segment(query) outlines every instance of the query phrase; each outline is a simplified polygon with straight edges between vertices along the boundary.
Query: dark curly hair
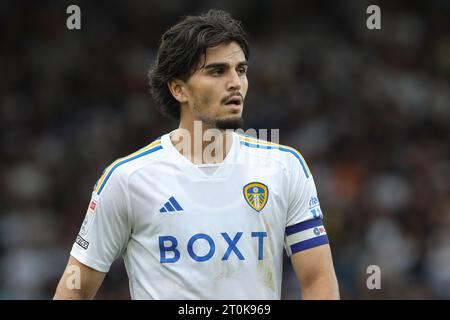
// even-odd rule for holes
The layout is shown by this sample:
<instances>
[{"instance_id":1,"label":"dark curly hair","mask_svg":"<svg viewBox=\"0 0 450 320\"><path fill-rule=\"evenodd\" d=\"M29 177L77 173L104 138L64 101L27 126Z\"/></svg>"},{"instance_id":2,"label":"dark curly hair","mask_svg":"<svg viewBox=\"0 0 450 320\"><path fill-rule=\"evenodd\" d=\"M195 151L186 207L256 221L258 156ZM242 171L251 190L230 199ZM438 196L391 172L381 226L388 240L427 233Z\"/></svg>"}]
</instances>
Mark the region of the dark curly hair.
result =
<instances>
[{"instance_id":1,"label":"dark curly hair","mask_svg":"<svg viewBox=\"0 0 450 320\"><path fill-rule=\"evenodd\" d=\"M206 49L222 44L227 44L234 41L241 47L247 60L249 59L249 50L247 34L244 31L240 22L232 18L230 14L221 10L210 9L207 13L197 16L188 16L165 32L162 37L158 51L156 60L148 72L150 89L151 94L158 104L159 111L166 115L172 116L178 119L180 118L180 107L179 103L172 95L168 87L168 81L175 79L180 79L186 82L197 68L201 56L206 57Z\"/></svg>"}]
</instances>

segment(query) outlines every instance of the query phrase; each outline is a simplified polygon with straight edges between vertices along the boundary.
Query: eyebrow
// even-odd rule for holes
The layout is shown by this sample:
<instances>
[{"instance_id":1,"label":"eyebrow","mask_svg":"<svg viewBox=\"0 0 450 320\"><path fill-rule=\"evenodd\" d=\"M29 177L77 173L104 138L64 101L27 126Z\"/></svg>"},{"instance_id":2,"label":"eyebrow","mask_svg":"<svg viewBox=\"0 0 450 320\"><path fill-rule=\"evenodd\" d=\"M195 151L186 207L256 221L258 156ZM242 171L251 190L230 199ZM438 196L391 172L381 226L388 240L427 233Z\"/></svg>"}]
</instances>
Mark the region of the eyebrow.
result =
<instances>
[{"instance_id":1,"label":"eyebrow","mask_svg":"<svg viewBox=\"0 0 450 320\"><path fill-rule=\"evenodd\" d=\"M204 65L204 69L205 69L224 68L226 68L225 69L230 67L230 64L226 63L212 63L205 66ZM248 66L248 62L246 61L242 61L238 63L237 67L246 66Z\"/></svg>"}]
</instances>

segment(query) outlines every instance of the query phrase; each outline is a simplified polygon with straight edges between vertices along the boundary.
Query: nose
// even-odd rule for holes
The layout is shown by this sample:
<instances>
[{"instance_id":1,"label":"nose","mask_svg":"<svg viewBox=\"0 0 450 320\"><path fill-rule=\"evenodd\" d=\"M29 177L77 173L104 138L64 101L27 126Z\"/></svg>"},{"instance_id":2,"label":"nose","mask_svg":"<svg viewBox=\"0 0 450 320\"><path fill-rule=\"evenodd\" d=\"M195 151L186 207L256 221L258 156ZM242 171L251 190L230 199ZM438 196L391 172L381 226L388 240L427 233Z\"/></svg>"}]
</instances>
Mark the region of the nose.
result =
<instances>
[{"instance_id":1,"label":"nose","mask_svg":"<svg viewBox=\"0 0 450 320\"><path fill-rule=\"evenodd\" d=\"M241 79L236 71L237 70L231 70L229 78L227 84L227 90L230 91L239 91L241 88L242 82L241 84Z\"/></svg>"}]
</instances>

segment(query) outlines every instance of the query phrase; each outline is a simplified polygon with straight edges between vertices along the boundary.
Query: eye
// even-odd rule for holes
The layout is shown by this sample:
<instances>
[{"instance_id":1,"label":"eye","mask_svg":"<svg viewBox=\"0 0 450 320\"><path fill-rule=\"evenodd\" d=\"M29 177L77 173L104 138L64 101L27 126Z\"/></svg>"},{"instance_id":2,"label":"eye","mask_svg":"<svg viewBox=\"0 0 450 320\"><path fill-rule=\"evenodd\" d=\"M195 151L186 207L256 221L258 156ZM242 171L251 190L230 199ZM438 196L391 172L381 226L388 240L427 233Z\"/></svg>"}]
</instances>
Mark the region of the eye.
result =
<instances>
[{"instance_id":1,"label":"eye","mask_svg":"<svg viewBox=\"0 0 450 320\"><path fill-rule=\"evenodd\" d=\"M223 74L224 72L225 71L221 68L219 68L211 70L210 74L214 76L219 76Z\"/></svg>"},{"instance_id":2,"label":"eye","mask_svg":"<svg viewBox=\"0 0 450 320\"><path fill-rule=\"evenodd\" d=\"M237 69L237 73L240 75L245 75L247 70L247 67L240 67Z\"/></svg>"}]
</instances>

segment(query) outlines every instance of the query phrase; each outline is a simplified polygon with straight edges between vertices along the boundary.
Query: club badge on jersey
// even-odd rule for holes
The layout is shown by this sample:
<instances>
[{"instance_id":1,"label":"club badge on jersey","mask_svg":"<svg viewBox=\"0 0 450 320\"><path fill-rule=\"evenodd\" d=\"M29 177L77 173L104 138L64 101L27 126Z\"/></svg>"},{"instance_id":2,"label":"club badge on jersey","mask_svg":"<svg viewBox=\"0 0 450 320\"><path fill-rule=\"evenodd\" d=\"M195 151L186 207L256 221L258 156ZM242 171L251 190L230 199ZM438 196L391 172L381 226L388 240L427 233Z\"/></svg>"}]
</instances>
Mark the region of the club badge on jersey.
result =
<instances>
[{"instance_id":1,"label":"club badge on jersey","mask_svg":"<svg viewBox=\"0 0 450 320\"><path fill-rule=\"evenodd\" d=\"M81 227L79 234L83 236L84 235L86 235L92 224L92 222L94 218L94 213L95 213L98 202L98 200L93 197L90 202L88 208L86 215Z\"/></svg>"},{"instance_id":2,"label":"club badge on jersey","mask_svg":"<svg viewBox=\"0 0 450 320\"><path fill-rule=\"evenodd\" d=\"M247 203L255 210L259 213L263 209L267 203L269 194L268 187L262 183L258 182L253 182L248 184L243 187L243 191L244 197Z\"/></svg>"}]
</instances>

